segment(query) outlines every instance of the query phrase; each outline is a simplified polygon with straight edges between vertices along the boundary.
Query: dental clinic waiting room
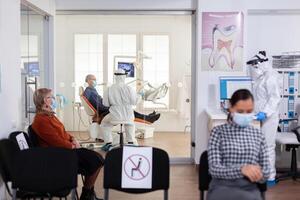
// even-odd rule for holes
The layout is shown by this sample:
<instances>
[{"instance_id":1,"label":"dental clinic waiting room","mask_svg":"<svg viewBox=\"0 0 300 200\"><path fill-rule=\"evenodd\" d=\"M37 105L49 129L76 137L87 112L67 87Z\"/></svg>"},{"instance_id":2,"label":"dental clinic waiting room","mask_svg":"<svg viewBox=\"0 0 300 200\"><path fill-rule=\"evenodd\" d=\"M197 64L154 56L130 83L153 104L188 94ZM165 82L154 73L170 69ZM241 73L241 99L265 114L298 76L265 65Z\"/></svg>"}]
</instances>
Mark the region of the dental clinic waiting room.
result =
<instances>
[{"instance_id":1,"label":"dental clinic waiting room","mask_svg":"<svg viewBox=\"0 0 300 200\"><path fill-rule=\"evenodd\" d=\"M0 0L0 200L151 200L269 200L300 199L300 36L300 2L296 0L251 0L63 0Z\"/></svg>"}]
</instances>

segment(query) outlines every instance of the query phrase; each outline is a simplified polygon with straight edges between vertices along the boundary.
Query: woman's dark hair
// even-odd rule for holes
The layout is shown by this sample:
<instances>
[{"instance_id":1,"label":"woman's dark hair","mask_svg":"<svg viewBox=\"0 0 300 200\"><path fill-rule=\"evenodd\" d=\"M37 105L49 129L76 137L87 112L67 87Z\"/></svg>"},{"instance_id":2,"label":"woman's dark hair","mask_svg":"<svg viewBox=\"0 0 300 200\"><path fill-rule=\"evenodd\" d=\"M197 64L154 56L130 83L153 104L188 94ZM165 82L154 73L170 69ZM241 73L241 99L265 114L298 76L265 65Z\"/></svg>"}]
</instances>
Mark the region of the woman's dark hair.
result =
<instances>
[{"instance_id":1,"label":"woman's dark hair","mask_svg":"<svg viewBox=\"0 0 300 200\"><path fill-rule=\"evenodd\" d=\"M246 100L251 99L253 102L254 100L254 98L252 94L249 90L245 89L240 89L236 91L235 91L231 97L229 101L231 107L236 105L238 102L238 101L242 100ZM232 118L230 112L228 114L227 120L229 121L233 120L230 118Z\"/></svg>"},{"instance_id":2,"label":"woman's dark hair","mask_svg":"<svg viewBox=\"0 0 300 200\"><path fill-rule=\"evenodd\" d=\"M238 101L242 100L246 100L251 99L253 102L254 100L252 93L249 90L245 89L240 89L236 91L235 91L231 97L229 101L231 106L235 106L236 105Z\"/></svg>"}]
</instances>

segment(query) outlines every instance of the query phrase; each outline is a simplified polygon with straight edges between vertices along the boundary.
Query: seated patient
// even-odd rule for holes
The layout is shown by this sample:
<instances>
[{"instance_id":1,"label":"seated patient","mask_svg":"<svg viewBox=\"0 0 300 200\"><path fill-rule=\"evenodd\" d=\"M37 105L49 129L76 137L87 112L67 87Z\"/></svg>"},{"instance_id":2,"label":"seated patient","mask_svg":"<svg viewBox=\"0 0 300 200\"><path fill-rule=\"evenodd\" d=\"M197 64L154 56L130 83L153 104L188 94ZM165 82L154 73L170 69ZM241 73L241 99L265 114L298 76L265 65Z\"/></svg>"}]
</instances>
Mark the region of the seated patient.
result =
<instances>
[{"instance_id":1,"label":"seated patient","mask_svg":"<svg viewBox=\"0 0 300 200\"><path fill-rule=\"evenodd\" d=\"M212 131L208 149L209 171L212 177L212 180L210 184L207 199L210 200L221 200L225 199L236 200L257 200L262 199L261 195L256 183L266 181L270 174L270 164L268 158L266 143L264 136L260 130L253 127L250 124L254 117L253 110L254 104L253 95L247 90L243 89L235 92L230 99L230 113L226 124L215 127Z\"/></svg>"},{"instance_id":2,"label":"seated patient","mask_svg":"<svg viewBox=\"0 0 300 200\"><path fill-rule=\"evenodd\" d=\"M100 96L95 88L97 84L96 82L96 78L94 75L90 74L88 75L87 75L85 80L88 85L83 94L92 105L98 112L99 117L101 123L101 119L103 119L109 112L109 107L104 106L103 103L103 98ZM155 113L157 112L150 113L152 114L146 115L142 114L135 111L134 112L135 121L145 121L148 123L153 123L159 119L160 118L160 114Z\"/></svg>"},{"instance_id":3,"label":"seated patient","mask_svg":"<svg viewBox=\"0 0 300 200\"><path fill-rule=\"evenodd\" d=\"M70 149L74 149L78 157L78 165L79 173L85 176L84 186L83 186L81 195L80 200L97 200L94 190L94 185L98 175L100 171L104 164L104 160L101 155L93 151L86 149L80 148L79 144L74 137L72 137L69 133L65 131L64 125L60 122L53 111L55 108L55 99L53 96L51 89L42 88L35 91L33 97L34 103L36 107L36 114L33 122L32 127L38 136L40 146L45 147L58 147Z\"/></svg>"}]
</instances>

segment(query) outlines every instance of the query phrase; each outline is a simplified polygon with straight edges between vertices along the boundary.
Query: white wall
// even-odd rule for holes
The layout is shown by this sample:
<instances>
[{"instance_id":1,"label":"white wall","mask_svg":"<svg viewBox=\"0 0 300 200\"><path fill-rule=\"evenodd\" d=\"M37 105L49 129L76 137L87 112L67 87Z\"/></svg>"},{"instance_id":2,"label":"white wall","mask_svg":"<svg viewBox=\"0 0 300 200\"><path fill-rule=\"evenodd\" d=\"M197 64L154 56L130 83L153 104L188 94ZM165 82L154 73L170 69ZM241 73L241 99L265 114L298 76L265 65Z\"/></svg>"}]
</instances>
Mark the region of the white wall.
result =
<instances>
[{"instance_id":1,"label":"white wall","mask_svg":"<svg viewBox=\"0 0 300 200\"><path fill-rule=\"evenodd\" d=\"M1 44L0 53L1 74L2 91L0 94L1 103L0 104L0 119L1 123L0 128L0 138L6 137L12 130L19 128L20 122L20 106L21 98L20 67L20 5L18 0L1 0L0 13L0 46Z\"/></svg>"},{"instance_id":2,"label":"white wall","mask_svg":"<svg viewBox=\"0 0 300 200\"><path fill-rule=\"evenodd\" d=\"M300 12L297 14L261 14L248 15L248 30L260 30L258 31L249 31L248 36L248 57L254 54L257 49L266 50L269 56L281 54L282 52L293 51L300 51L300 30L299 26L300 16Z\"/></svg>"},{"instance_id":3,"label":"white wall","mask_svg":"<svg viewBox=\"0 0 300 200\"><path fill-rule=\"evenodd\" d=\"M20 128L21 118L21 98L20 67L19 69L20 63L20 4L19 0L0 0L0 54L1 76L0 80L2 86L0 94L0 138L4 138L8 136L9 133L16 129ZM0 199L5 199L4 188L4 184L0 178Z\"/></svg>"},{"instance_id":4,"label":"white wall","mask_svg":"<svg viewBox=\"0 0 300 200\"><path fill-rule=\"evenodd\" d=\"M181 82L184 74L189 73L188 67L186 64L191 60L191 17L189 16L130 16L104 16L94 15L78 16L58 15L56 18L56 34L57 38L56 43L56 66L59 69L56 74L56 83L57 93L63 94L68 98L70 103L65 107L64 120L64 124L68 130L73 130L73 114L71 102L74 100L74 90L79 88L72 88L71 86L74 81L74 46L73 42L74 34L79 33L143 33L148 34L155 33L170 34L170 81L172 85L171 90L173 95L169 98L173 100L174 104L172 108L176 108L179 100L177 90L177 83ZM156 128L156 131L183 132L186 122L178 113L170 112L163 112L160 120L154 124ZM75 129L76 131L78 122L77 113L75 113ZM85 112L82 112L84 121L88 124ZM65 88L60 88L59 86L61 82L64 82ZM83 126L80 126L85 130Z\"/></svg>"},{"instance_id":5,"label":"white wall","mask_svg":"<svg viewBox=\"0 0 300 200\"><path fill-rule=\"evenodd\" d=\"M194 113L195 121L193 129L196 134L195 142L196 141L195 161L199 162L200 153L207 149L208 135L207 126L208 120L204 109L215 105L209 103L217 100L212 98L214 95L209 92L211 88L215 88L216 93L218 92L217 88L218 82L218 76L223 75L228 75L228 73L216 72L209 72L201 71L201 20L202 12L219 11L243 11L245 16L245 23L244 36L245 40L244 51L244 61L264 45L269 46L267 50L275 51L280 51L280 48L288 49L288 46L281 46L276 47L276 50L270 50L275 46L271 44L274 39L279 37L280 32L268 36L267 41L257 46L253 43L253 35L260 34L260 28L254 29L253 26L252 16L248 18L247 12L251 9L300 9L300 1L292 0L280 1L282 0L264 0L266 1L254 0L250 1L244 0L237 1L233 0L225 0L221 1L215 0L199 0L197 8L197 60L196 71L197 75L195 97L196 95L196 112ZM246 75L245 68L243 73L230 73L230 75ZM271 22L270 19L260 19L258 15L255 20L259 20ZM278 25L284 25L284 21L279 20ZM292 29L292 25L286 25L282 28L288 27ZM272 21L273 25L277 23L277 21ZM297 23L294 19L292 23ZM284 41L288 40L292 40L285 38ZM288 30L284 33L288 34ZM247 35L251 33L251 37ZM291 46L293 49L295 46Z\"/></svg>"},{"instance_id":6,"label":"white wall","mask_svg":"<svg viewBox=\"0 0 300 200\"><path fill-rule=\"evenodd\" d=\"M20 0L0 0L0 50L1 80L2 90L0 93L0 138L6 138L10 132L21 129L21 82L20 59ZM0 199L6 199L4 192L4 185L0 179ZM52 4L51 0L47 0ZM37 1L33 2L36 3Z\"/></svg>"},{"instance_id":7,"label":"white wall","mask_svg":"<svg viewBox=\"0 0 300 200\"><path fill-rule=\"evenodd\" d=\"M56 0L56 6L57 10L193 10L196 4L196 0L150 0L112 0Z\"/></svg>"}]
</instances>

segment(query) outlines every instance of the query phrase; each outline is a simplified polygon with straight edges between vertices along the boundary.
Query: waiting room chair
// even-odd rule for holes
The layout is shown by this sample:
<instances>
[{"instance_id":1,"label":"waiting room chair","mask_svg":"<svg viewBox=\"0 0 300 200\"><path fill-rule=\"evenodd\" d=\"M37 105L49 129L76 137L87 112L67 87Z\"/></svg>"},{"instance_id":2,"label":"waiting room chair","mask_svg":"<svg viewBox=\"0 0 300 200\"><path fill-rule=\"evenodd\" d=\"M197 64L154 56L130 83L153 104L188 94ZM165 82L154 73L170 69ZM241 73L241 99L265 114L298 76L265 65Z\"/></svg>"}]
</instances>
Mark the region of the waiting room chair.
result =
<instances>
[{"instance_id":1,"label":"waiting room chair","mask_svg":"<svg viewBox=\"0 0 300 200\"><path fill-rule=\"evenodd\" d=\"M29 148L33 147L33 145L30 138L29 139L29 135L25 132L21 131L14 131L16 132L12 132L9 136L9 139L13 141L14 143L15 141L15 144L19 146L19 144L17 140L17 136L21 134L23 134L24 138L26 139L26 143L28 144L26 144Z\"/></svg>"},{"instance_id":2,"label":"waiting room chair","mask_svg":"<svg viewBox=\"0 0 300 200\"><path fill-rule=\"evenodd\" d=\"M77 188L77 157L75 153L69 150L57 148L33 148L20 151L17 144L13 141L9 139L0 140L0 171L7 190L10 196L14 199L21 198L21 199L40 198L47 198L51 199L53 197L66 198L69 194L72 189L72 200L77 197L74 188ZM12 182L13 193L8 186L8 182Z\"/></svg>"},{"instance_id":3,"label":"waiting room chair","mask_svg":"<svg viewBox=\"0 0 300 200\"><path fill-rule=\"evenodd\" d=\"M291 151L291 158L290 171L289 171L278 176L277 176L276 180L278 181L285 180L291 178L296 181L299 177L300 179L300 173L298 172L297 157L297 150L300 146L300 136L299 129L300 131L300 126L299 126L295 128L290 132L277 132L276 139L276 141L278 144L285 145L286 151ZM285 120L281 120L281 122L286 121L291 121L296 120L297 122L297 119L289 119Z\"/></svg>"},{"instance_id":4,"label":"waiting room chair","mask_svg":"<svg viewBox=\"0 0 300 200\"><path fill-rule=\"evenodd\" d=\"M137 194L146 193L158 190L164 190L164 200L168 200L168 194L170 174L170 166L169 157L167 153L162 150L157 148L153 148L153 153L152 176L152 189L125 189L121 187L122 167L123 147L113 149L107 153L105 162L104 171L104 190L105 188L104 200L109 200L109 189L112 189L128 193ZM140 148L139 146L135 148Z\"/></svg>"},{"instance_id":5,"label":"waiting room chair","mask_svg":"<svg viewBox=\"0 0 300 200\"><path fill-rule=\"evenodd\" d=\"M208 160L208 156L207 151L204 151L201 156L200 158L199 171L199 177L198 175L199 181L200 199L203 200L204 200L204 196L206 190L207 192L209 188L209 184L212 178L211 177L209 173Z\"/></svg>"},{"instance_id":6,"label":"waiting room chair","mask_svg":"<svg viewBox=\"0 0 300 200\"><path fill-rule=\"evenodd\" d=\"M17 151L18 152L19 151L18 146L12 141L8 139L3 139L5 140L0 140L0 161L1 159L0 166L0 173L3 181L5 185L7 191L10 196L12 197L12 193L10 188L8 185L9 182L12 182L12 167L13 159ZM20 195L20 192L18 193L19 197L23 197L23 195Z\"/></svg>"},{"instance_id":7,"label":"waiting room chair","mask_svg":"<svg viewBox=\"0 0 300 200\"><path fill-rule=\"evenodd\" d=\"M57 148L38 148L38 147L21 151L17 154L14 160L13 167L12 181L13 195L13 200L17 199L17 192L18 190L43 194L47 194L49 198L56 197L63 198L67 199L67 197L71 192L71 199L74 200L77 198L76 193L77 184L78 162L77 156L75 152L67 149Z\"/></svg>"},{"instance_id":8,"label":"waiting room chair","mask_svg":"<svg viewBox=\"0 0 300 200\"><path fill-rule=\"evenodd\" d=\"M28 139L29 144L31 144L30 148L35 147L39 147L38 135L37 134L33 129L31 124L28 128L28 136L30 136L25 139ZM83 175L81 175L82 182L86 181L85 180ZM10 136L11 139L13 139L15 138Z\"/></svg>"},{"instance_id":9,"label":"waiting room chair","mask_svg":"<svg viewBox=\"0 0 300 200\"><path fill-rule=\"evenodd\" d=\"M38 147L39 145L38 135L36 134L32 127L32 126L31 124L28 128L28 134L31 145L31 147Z\"/></svg>"},{"instance_id":10,"label":"waiting room chair","mask_svg":"<svg viewBox=\"0 0 300 200\"><path fill-rule=\"evenodd\" d=\"M199 184L200 196L200 200L204 200L205 195L205 191L208 191L210 182L211 182L212 177L211 176L209 173L208 152L207 154L207 151L204 151L201 155L200 159L199 168L199 178L198 176ZM265 200L265 193L267 189L267 187L266 183L262 184L257 184L258 187L261 193L263 200Z\"/></svg>"}]
</instances>

